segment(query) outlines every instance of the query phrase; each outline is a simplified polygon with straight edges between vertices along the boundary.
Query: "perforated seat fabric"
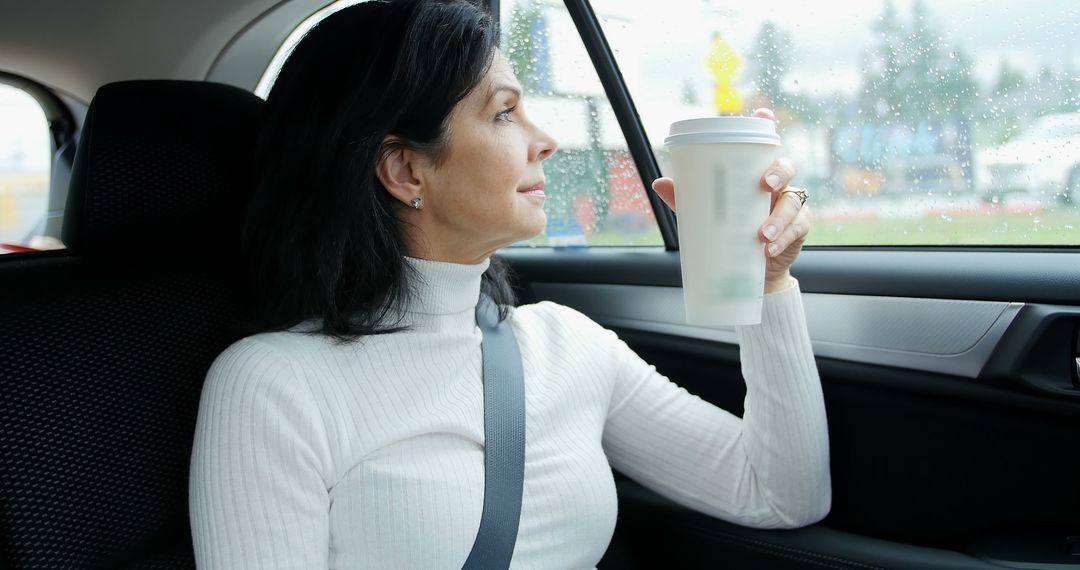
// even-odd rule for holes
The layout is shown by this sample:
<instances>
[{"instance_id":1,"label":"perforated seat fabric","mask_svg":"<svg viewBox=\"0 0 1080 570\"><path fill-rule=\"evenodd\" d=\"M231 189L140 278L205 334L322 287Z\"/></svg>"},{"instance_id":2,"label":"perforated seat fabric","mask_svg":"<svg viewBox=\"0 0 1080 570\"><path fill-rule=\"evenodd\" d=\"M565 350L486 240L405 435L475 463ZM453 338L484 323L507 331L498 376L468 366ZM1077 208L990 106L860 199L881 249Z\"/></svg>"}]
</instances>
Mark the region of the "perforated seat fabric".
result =
<instances>
[{"instance_id":1,"label":"perforated seat fabric","mask_svg":"<svg viewBox=\"0 0 1080 570\"><path fill-rule=\"evenodd\" d=\"M176 81L131 81L108 84L99 89L88 111L75 159L63 227L63 241L72 251L82 254L130 256L133 252L191 254L204 259L220 248L235 243L233 233L241 228L235 215L246 193L238 191L250 183L250 154L262 100L248 92L223 84Z\"/></svg>"},{"instance_id":2,"label":"perforated seat fabric","mask_svg":"<svg viewBox=\"0 0 1080 570\"><path fill-rule=\"evenodd\" d=\"M9 568L194 568L187 509L187 475L198 402L206 372L216 355L241 336L236 311L238 292L226 268L233 256L244 188L260 101L249 93L219 85L179 82L128 82L98 92L90 112L106 107L114 93L123 101L136 97L149 106L127 110L140 116L153 136L136 137L142 144L111 143L107 149L80 148L69 198L97 204L103 214L78 219L73 251L0 257L0 556ZM158 252L144 245L125 250L121 236L150 222L163 231L178 227L177 207L202 222L190 230L213 234L213 250L170 250L167 244L182 245L182 241L162 238ZM189 105L189 119L216 125L211 129L190 128L167 131L147 115L174 112L177 100ZM82 140L92 146L112 123L100 112ZM196 160L171 160L171 150L182 144L203 145ZM113 159L109 177L87 177L87 161ZM198 198L153 198L163 193L190 192ZM191 172L202 161L230 167ZM130 135L134 125L124 120L123 131Z\"/></svg>"},{"instance_id":3,"label":"perforated seat fabric","mask_svg":"<svg viewBox=\"0 0 1080 570\"><path fill-rule=\"evenodd\" d=\"M94 567L193 568L186 514L187 468L201 383L213 358L236 338L229 333L233 317L227 288L211 275L195 273L179 278L172 271L57 259L52 263L32 263L12 281L9 267L0 267L0 280L6 295L33 301L5 308L0 328L0 374L4 396L0 402L2 462L0 485L2 489L4 549L14 568L89 568ZM84 284L78 290L67 285L72 281Z\"/></svg>"}]
</instances>

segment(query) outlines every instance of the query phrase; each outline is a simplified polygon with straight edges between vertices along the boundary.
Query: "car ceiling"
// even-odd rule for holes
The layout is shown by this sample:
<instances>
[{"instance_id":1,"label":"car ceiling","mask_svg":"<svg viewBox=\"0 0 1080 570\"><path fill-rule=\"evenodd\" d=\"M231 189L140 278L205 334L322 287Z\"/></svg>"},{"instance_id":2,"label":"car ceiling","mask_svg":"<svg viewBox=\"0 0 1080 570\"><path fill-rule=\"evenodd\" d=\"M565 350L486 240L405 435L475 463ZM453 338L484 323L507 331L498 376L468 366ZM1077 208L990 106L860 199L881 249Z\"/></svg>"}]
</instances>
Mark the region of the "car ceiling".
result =
<instances>
[{"instance_id":1,"label":"car ceiling","mask_svg":"<svg viewBox=\"0 0 1080 570\"><path fill-rule=\"evenodd\" d=\"M234 59L241 56L249 66L244 77L230 78L217 71L213 79L254 89L250 78L260 74L289 33L309 15L328 4L329 0L46 0L0 0L0 70L32 79L81 101L88 102L99 86L110 82L132 79L178 79L203 80L210 77L221 57L253 29L262 27L255 43L248 39L243 50L235 50L228 69L243 69ZM253 75L251 66L258 66L259 73Z\"/></svg>"}]
</instances>

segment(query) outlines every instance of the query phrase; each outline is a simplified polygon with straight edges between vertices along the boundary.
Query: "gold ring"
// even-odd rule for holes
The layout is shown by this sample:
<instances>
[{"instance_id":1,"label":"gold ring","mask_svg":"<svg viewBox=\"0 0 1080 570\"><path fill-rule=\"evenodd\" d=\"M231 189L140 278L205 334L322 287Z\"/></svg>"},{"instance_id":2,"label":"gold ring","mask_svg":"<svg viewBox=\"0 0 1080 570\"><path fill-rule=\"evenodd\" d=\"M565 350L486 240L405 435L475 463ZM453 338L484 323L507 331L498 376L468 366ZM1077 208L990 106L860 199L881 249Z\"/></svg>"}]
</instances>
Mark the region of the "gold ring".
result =
<instances>
[{"instance_id":1,"label":"gold ring","mask_svg":"<svg viewBox=\"0 0 1080 570\"><path fill-rule=\"evenodd\" d=\"M805 204L809 195L807 191L801 189L797 190L785 190L781 192L781 194L790 192L795 194L801 201L800 203L800 207Z\"/></svg>"}]
</instances>

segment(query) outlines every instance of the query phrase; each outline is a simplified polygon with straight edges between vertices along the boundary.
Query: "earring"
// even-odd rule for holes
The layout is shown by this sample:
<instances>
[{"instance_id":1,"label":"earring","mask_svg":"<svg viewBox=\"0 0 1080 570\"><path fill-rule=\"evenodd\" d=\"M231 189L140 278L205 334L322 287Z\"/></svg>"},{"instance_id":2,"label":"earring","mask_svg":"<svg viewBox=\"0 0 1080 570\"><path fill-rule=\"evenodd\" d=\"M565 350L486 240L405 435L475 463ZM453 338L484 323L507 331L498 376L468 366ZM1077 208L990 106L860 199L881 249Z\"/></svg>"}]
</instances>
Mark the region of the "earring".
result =
<instances>
[{"instance_id":1,"label":"earring","mask_svg":"<svg viewBox=\"0 0 1080 570\"><path fill-rule=\"evenodd\" d=\"M423 201L421 197L414 197L410 202L413 208L417 209L421 209L423 206Z\"/></svg>"}]
</instances>

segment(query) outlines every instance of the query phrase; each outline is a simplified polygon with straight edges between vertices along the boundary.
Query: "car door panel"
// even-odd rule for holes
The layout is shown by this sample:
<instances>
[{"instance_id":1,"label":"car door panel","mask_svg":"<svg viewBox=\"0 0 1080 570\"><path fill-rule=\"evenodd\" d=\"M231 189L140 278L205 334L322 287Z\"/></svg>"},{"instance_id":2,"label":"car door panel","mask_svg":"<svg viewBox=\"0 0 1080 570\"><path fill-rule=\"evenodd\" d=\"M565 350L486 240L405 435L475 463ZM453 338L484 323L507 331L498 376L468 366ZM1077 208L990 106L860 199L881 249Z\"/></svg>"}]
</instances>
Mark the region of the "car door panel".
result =
<instances>
[{"instance_id":1,"label":"car door panel","mask_svg":"<svg viewBox=\"0 0 1080 570\"><path fill-rule=\"evenodd\" d=\"M811 338L817 355L873 364L890 365L975 378L989 359L995 347L1024 305L1006 302L804 293L804 304ZM730 343L737 342L734 327L710 328L685 324L685 315L681 290L677 288L633 285L536 283L531 286L538 297L576 307L587 307L597 321L606 326Z\"/></svg>"},{"instance_id":2,"label":"car door panel","mask_svg":"<svg viewBox=\"0 0 1080 570\"><path fill-rule=\"evenodd\" d=\"M674 555L688 557L691 566L889 568L1066 567L1079 559L1068 554L1068 537L1080 534L1080 455L1073 452L1080 437L1080 402L1074 398L1078 283L1076 255L1056 252L1036 254L893 251L809 251L796 264L829 416L834 499L830 516L817 526L797 531L767 531L742 528L689 511L625 478L619 478L620 525L603 567L650 567ZM546 299L571 305L613 330L657 369L696 395L739 415L745 395L733 330L695 328L683 324L678 257L676 252L595 248L591 250L504 250L518 278L523 302ZM1027 272L1036 257L1044 264ZM1057 394L1031 386L1059 388Z\"/></svg>"}]
</instances>

